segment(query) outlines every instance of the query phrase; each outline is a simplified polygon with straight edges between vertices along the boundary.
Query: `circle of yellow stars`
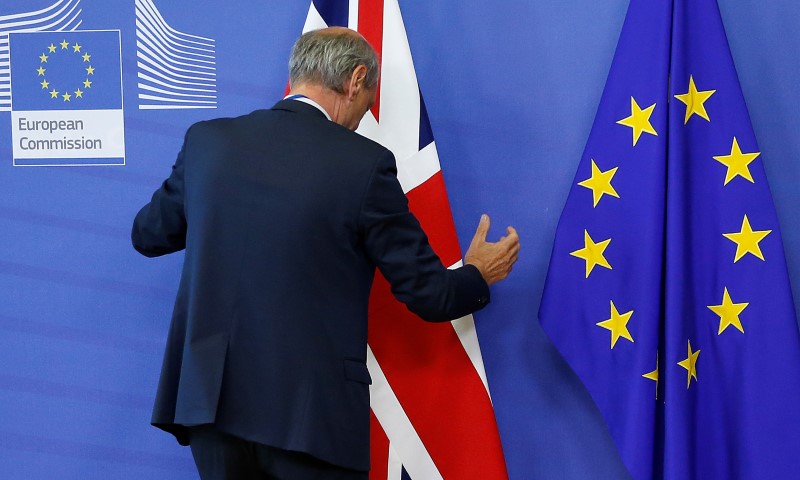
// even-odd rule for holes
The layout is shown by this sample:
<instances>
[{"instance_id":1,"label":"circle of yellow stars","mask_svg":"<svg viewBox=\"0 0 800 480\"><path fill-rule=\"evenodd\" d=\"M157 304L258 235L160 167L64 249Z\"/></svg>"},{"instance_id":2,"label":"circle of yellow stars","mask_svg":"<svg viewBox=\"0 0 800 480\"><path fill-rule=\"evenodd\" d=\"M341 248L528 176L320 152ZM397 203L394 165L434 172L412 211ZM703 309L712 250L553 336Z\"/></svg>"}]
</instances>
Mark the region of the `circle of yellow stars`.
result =
<instances>
[{"instance_id":1,"label":"circle of yellow stars","mask_svg":"<svg viewBox=\"0 0 800 480\"><path fill-rule=\"evenodd\" d=\"M83 46L78 43L71 44L65 40L57 44L52 43L47 47L47 51L39 55L40 65L37 70L37 77L44 77L40 83L42 89L53 99L60 99L64 102L71 102L73 98L83 98L85 91L81 89L81 86L85 89L90 89L93 83L89 78L94 75L95 68L90 64L91 56L88 52L82 51ZM84 63L89 63L88 67L83 68L86 72L86 79L78 88L72 91L60 91L47 80L46 75L47 69L46 65L51 57L60 53L66 49L66 53L71 53L79 55Z\"/></svg>"},{"instance_id":2,"label":"circle of yellow stars","mask_svg":"<svg viewBox=\"0 0 800 480\"><path fill-rule=\"evenodd\" d=\"M721 234L737 246L732 263L736 263L749 254L765 262L760 242L770 234L773 230L754 230L749 217L745 214L739 231ZM738 176L751 183L756 183L749 169L752 162L759 157L760 152L747 152L742 150L738 140L734 135L729 153L711 157L726 168L724 187ZM707 305L708 309L719 317L718 336L731 327L744 334L745 330L740 317L750 304L742 301L735 302L725 285L719 305ZM685 105L684 126L695 116L708 122L712 122L705 105L717 90L699 90L693 75L689 75L687 92L673 96ZM576 184L591 190L594 209L605 196L620 198L619 194L611 183L619 167L614 167L604 171L600 169L594 159L591 159L591 173L589 178ZM630 115L617 121L617 124L632 128L632 143L635 148L644 133L659 136L649 119L656 108L656 102L643 109L632 95L630 101ZM605 253L611 242L611 237L596 243L585 229L583 247L569 254L585 261L585 278L589 277L597 265L612 270ZM595 324L610 332L610 349L614 350L619 338L635 343L627 325L634 314L634 309L621 314L612 299L610 303L610 317ZM701 350L693 348L688 338L686 357L676 364L686 370L688 390L693 379L698 382L697 366ZM659 372L659 356L657 351L655 369L641 375L646 379L656 382L656 391L658 391Z\"/></svg>"}]
</instances>

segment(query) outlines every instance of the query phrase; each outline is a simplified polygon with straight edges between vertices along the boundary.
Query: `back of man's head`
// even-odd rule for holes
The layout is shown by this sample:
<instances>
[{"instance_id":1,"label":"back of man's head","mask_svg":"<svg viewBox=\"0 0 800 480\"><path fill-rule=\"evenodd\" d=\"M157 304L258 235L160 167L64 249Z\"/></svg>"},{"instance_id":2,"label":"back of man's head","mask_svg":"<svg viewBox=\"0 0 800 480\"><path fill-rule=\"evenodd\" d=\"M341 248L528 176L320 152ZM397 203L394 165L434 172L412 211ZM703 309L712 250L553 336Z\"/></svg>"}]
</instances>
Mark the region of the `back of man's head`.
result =
<instances>
[{"instance_id":1,"label":"back of man's head","mask_svg":"<svg viewBox=\"0 0 800 480\"><path fill-rule=\"evenodd\" d=\"M345 84L358 66L363 65L367 68L364 83L365 88L372 88L378 83L379 67L376 53L366 40L357 32L344 28L330 28L328 29L311 31L302 35L293 46L289 63L290 86L294 87L302 83L310 83L323 86L338 93L343 93Z\"/></svg>"}]
</instances>

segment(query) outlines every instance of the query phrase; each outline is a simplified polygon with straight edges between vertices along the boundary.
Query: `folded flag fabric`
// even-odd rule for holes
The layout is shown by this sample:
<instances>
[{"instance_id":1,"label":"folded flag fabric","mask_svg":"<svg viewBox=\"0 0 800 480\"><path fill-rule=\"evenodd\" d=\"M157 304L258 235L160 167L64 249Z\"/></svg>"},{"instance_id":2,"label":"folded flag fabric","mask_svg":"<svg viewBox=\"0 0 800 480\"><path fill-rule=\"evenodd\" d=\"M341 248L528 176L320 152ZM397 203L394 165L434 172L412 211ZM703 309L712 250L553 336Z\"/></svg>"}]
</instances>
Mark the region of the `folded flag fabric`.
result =
<instances>
[{"instance_id":1,"label":"folded flag fabric","mask_svg":"<svg viewBox=\"0 0 800 480\"><path fill-rule=\"evenodd\" d=\"M631 0L597 114L559 223L539 316L544 329L586 386L603 415L625 463L635 479L795 479L800 469L800 343L779 226L764 168L715 0Z\"/></svg>"}]
</instances>

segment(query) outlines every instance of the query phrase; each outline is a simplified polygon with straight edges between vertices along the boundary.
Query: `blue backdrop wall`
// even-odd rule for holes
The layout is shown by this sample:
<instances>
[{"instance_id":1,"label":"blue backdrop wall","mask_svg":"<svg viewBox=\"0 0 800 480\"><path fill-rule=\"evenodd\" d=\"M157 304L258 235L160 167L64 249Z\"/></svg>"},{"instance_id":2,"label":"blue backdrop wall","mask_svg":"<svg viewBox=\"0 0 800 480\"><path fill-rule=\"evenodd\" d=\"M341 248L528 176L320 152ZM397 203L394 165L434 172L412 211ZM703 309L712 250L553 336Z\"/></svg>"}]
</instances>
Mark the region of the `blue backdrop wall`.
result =
<instances>
[{"instance_id":1,"label":"blue backdrop wall","mask_svg":"<svg viewBox=\"0 0 800 480\"><path fill-rule=\"evenodd\" d=\"M271 106L284 93L289 48L302 29L309 1L133 0L22 0L0 4L0 466L3 478L196 479L190 453L148 424L172 302L177 285L181 254L150 261L133 252L129 240L130 220L168 173L187 127L200 119L236 115ZM491 214L495 238L511 223L520 230L523 252L511 277L495 289L492 304L475 317L511 478L527 480L560 470L565 478L585 474L577 437L587 406L573 378L541 333L536 317L556 225L597 107L627 6L627 0L538 2L518 0L417 2L400 0L420 85L428 108L462 246L465 250L481 212ZM7 34L23 23L44 29L119 30L123 86L124 166L22 167L14 163L36 163L13 152ZM796 186L800 181L800 94L796 87L800 73L800 3L789 1L718 0L781 221L796 303L800 302L800 198ZM217 92L212 108L172 108L182 99L145 100L139 94L158 96L139 73L155 78L147 69L147 35L136 34L137 5L141 24L153 23L156 8L166 24L179 31L203 37L218 75L203 88ZM70 37L70 43L84 42L89 50L93 37ZM11 70L18 60L12 33ZM14 74L15 90L27 80Z\"/></svg>"}]
</instances>

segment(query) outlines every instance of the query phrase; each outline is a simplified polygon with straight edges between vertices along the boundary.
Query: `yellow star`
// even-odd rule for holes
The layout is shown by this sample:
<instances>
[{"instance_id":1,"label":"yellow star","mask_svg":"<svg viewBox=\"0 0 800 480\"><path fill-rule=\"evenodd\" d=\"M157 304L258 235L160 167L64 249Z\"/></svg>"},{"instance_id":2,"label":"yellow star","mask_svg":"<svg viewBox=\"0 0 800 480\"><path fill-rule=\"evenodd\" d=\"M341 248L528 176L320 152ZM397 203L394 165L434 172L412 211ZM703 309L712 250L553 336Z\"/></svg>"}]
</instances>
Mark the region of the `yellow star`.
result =
<instances>
[{"instance_id":1,"label":"yellow star","mask_svg":"<svg viewBox=\"0 0 800 480\"><path fill-rule=\"evenodd\" d=\"M55 53L56 49L56 47L55 45L51 43L52 44L48 47L49 53Z\"/></svg>"},{"instance_id":2,"label":"yellow star","mask_svg":"<svg viewBox=\"0 0 800 480\"><path fill-rule=\"evenodd\" d=\"M80 52L81 48L81 46L80 45L76 43L73 47L73 51L77 53L78 52Z\"/></svg>"},{"instance_id":3,"label":"yellow star","mask_svg":"<svg viewBox=\"0 0 800 480\"><path fill-rule=\"evenodd\" d=\"M692 76L690 74L689 89L686 94L675 95L675 98L687 105L684 124L687 124L690 118L694 113L708 121L710 120L704 106L704 102L708 100L717 90L698 91Z\"/></svg>"},{"instance_id":4,"label":"yellow star","mask_svg":"<svg viewBox=\"0 0 800 480\"><path fill-rule=\"evenodd\" d=\"M76 98L82 98L83 93L84 92L80 90L80 88L79 87L74 93Z\"/></svg>"},{"instance_id":5,"label":"yellow star","mask_svg":"<svg viewBox=\"0 0 800 480\"><path fill-rule=\"evenodd\" d=\"M36 76L44 76L45 74L46 69L40 66L37 70L38 75Z\"/></svg>"},{"instance_id":6,"label":"yellow star","mask_svg":"<svg viewBox=\"0 0 800 480\"><path fill-rule=\"evenodd\" d=\"M586 230L584 232L584 248L571 252L570 255L586 260L586 279L597 264L609 269L613 269L605 258L603 253L609 244L611 240L610 238L606 240L596 243L593 241Z\"/></svg>"},{"instance_id":7,"label":"yellow star","mask_svg":"<svg viewBox=\"0 0 800 480\"><path fill-rule=\"evenodd\" d=\"M92 82L87 79L83 82L83 85L87 88L91 88L91 86Z\"/></svg>"},{"instance_id":8,"label":"yellow star","mask_svg":"<svg viewBox=\"0 0 800 480\"><path fill-rule=\"evenodd\" d=\"M84 55L82 57L84 62L89 62L91 57L88 53L84 53Z\"/></svg>"},{"instance_id":9,"label":"yellow star","mask_svg":"<svg viewBox=\"0 0 800 480\"><path fill-rule=\"evenodd\" d=\"M643 110L641 109L633 97L631 97L631 114L630 116L616 122L618 124L624 125L632 128L633 136L633 146L635 146L643 132L645 132L657 136L657 133L651 124L649 119L656 105L655 103Z\"/></svg>"},{"instance_id":10,"label":"yellow star","mask_svg":"<svg viewBox=\"0 0 800 480\"><path fill-rule=\"evenodd\" d=\"M737 244L737 248L734 261L735 263L749 252L763 261L765 260L760 248L759 243L773 230L756 231L752 230L748 217L745 214L740 232L727 233L722 235Z\"/></svg>"},{"instance_id":11,"label":"yellow star","mask_svg":"<svg viewBox=\"0 0 800 480\"><path fill-rule=\"evenodd\" d=\"M41 82L42 88L42 89L46 89L49 88L49 81L48 83L46 79Z\"/></svg>"},{"instance_id":12,"label":"yellow star","mask_svg":"<svg viewBox=\"0 0 800 480\"><path fill-rule=\"evenodd\" d=\"M66 40L63 40L60 44L60 45L62 49L66 49L68 48L69 44Z\"/></svg>"},{"instance_id":13,"label":"yellow star","mask_svg":"<svg viewBox=\"0 0 800 480\"><path fill-rule=\"evenodd\" d=\"M59 92L54 89L55 90L50 91L51 97L52 98L57 98Z\"/></svg>"},{"instance_id":14,"label":"yellow star","mask_svg":"<svg viewBox=\"0 0 800 480\"><path fill-rule=\"evenodd\" d=\"M739 318L739 316L750 303L733 303L728 291L725 286L722 302L720 305L709 306L707 307L720 317L720 323L718 333L719 336L727 327L732 325L741 332L744 333L743 327Z\"/></svg>"},{"instance_id":15,"label":"yellow star","mask_svg":"<svg viewBox=\"0 0 800 480\"><path fill-rule=\"evenodd\" d=\"M677 364L687 370L687 390L689 388L692 376L698 382L697 371L696 366L700 350L694 351L693 353L690 341L686 341L688 342L688 353L687 358Z\"/></svg>"},{"instance_id":16,"label":"yellow star","mask_svg":"<svg viewBox=\"0 0 800 480\"><path fill-rule=\"evenodd\" d=\"M658 355L657 353L656 363L656 367L653 371L643 374L642 377L652 380L656 382L656 397L657 399L658 385L659 376L658 361Z\"/></svg>"},{"instance_id":17,"label":"yellow star","mask_svg":"<svg viewBox=\"0 0 800 480\"><path fill-rule=\"evenodd\" d=\"M68 93L64 93L62 96L65 102L66 102L70 101L71 97L72 96Z\"/></svg>"},{"instance_id":18,"label":"yellow star","mask_svg":"<svg viewBox=\"0 0 800 480\"><path fill-rule=\"evenodd\" d=\"M86 68L87 74L88 75L93 75L94 71L94 69L90 64L90 66Z\"/></svg>"},{"instance_id":19,"label":"yellow star","mask_svg":"<svg viewBox=\"0 0 800 480\"><path fill-rule=\"evenodd\" d=\"M752 176L749 170L748 165L760 155L760 152L746 153L742 153L737 140L734 136L730 154L721 156L714 156L713 158L728 167L724 185L726 185L734 178L738 175L754 183Z\"/></svg>"},{"instance_id":20,"label":"yellow star","mask_svg":"<svg viewBox=\"0 0 800 480\"><path fill-rule=\"evenodd\" d=\"M627 327L627 325L634 311L632 310L621 315L612 301L610 302L611 308L610 318L606 320L596 323L596 325L611 331L611 349L613 349L617 341L620 337L626 338L633 343L634 341Z\"/></svg>"},{"instance_id":21,"label":"yellow star","mask_svg":"<svg viewBox=\"0 0 800 480\"><path fill-rule=\"evenodd\" d=\"M607 194L620 199L619 195L611 184L611 180L619 167L615 167L605 172L600 171L593 159L591 161L591 177L577 184L593 191L593 206L596 207L603 195Z\"/></svg>"},{"instance_id":22,"label":"yellow star","mask_svg":"<svg viewBox=\"0 0 800 480\"><path fill-rule=\"evenodd\" d=\"M47 61L49 57L43 53L43 54L39 56L40 60L40 63L47 63Z\"/></svg>"}]
</instances>

